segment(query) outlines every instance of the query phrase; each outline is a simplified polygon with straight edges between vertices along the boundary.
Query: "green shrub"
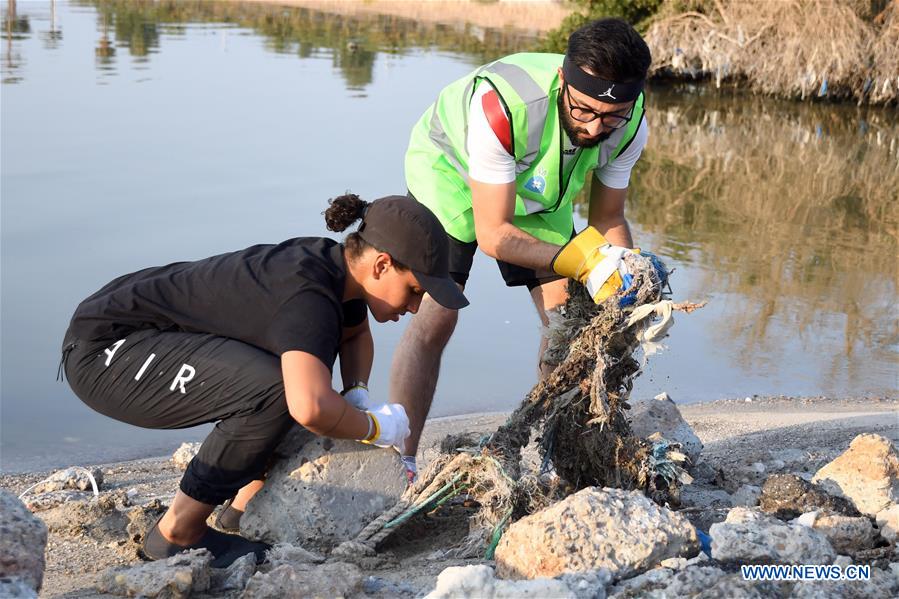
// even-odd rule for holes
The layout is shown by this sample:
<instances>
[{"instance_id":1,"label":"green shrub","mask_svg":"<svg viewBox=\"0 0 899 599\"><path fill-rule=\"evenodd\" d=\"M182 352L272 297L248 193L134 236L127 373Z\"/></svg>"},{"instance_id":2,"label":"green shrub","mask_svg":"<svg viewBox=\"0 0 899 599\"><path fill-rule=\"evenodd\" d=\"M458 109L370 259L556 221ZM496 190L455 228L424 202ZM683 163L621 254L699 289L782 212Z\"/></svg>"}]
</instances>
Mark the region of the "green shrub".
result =
<instances>
[{"instance_id":1,"label":"green shrub","mask_svg":"<svg viewBox=\"0 0 899 599\"><path fill-rule=\"evenodd\" d=\"M564 53L567 45L567 40L571 33L588 22L597 19L605 17L619 17L632 24L637 30L642 32L645 28L649 17L655 14L664 0L574 0L573 4L577 6L577 11L566 17L557 29L550 32L539 44L538 51Z\"/></svg>"}]
</instances>

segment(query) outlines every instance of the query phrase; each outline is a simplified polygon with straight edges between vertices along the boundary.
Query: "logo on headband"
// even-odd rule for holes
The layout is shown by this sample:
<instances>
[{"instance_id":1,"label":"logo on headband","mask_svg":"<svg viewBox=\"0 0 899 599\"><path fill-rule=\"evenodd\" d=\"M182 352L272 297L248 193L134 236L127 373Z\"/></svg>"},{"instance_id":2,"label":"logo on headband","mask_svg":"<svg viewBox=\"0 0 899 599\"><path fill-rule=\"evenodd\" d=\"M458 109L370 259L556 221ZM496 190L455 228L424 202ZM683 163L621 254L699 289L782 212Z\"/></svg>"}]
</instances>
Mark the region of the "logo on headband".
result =
<instances>
[{"instance_id":1,"label":"logo on headband","mask_svg":"<svg viewBox=\"0 0 899 599\"><path fill-rule=\"evenodd\" d=\"M598 99L607 98L616 103L636 101L642 92L644 85L644 79L629 81L615 81L589 73L577 65L566 56L563 60L562 71L564 81L572 87L593 98Z\"/></svg>"},{"instance_id":2,"label":"logo on headband","mask_svg":"<svg viewBox=\"0 0 899 599\"><path fill-rule=\"evenodd\" d=\"M612 93L613 90L615 86L613 83L606 91L601 94L599 94L595 97L598 98L607 97L613 100L617 100L617 99Z\"/></svg>"}]
</instances>

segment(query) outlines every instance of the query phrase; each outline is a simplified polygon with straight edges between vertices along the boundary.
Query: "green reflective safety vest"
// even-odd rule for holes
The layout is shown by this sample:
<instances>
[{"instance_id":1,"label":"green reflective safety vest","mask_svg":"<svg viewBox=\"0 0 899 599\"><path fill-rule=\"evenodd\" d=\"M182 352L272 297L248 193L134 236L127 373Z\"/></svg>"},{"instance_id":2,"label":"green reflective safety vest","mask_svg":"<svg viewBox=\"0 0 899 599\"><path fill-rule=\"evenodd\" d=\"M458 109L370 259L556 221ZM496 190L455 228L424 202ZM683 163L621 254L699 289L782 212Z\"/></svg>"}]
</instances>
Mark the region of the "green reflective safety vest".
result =
<instances>
[{"instance_id":1,"label":"green reflective safety vest","mask_svg":"<svg viewBox=\"0 0 899 599\"><path fill-rule=\"evenodd\" d=\"M630 122L596 147L579 149L563 169L563 129L558 115L557 100L560 89L558 70L562 63L563 54L521 53L503 58L480 68L444 88L435 103L428 108L413 128L405 160L406 183L409 191L436 214L449 234L460 241L469 242L476 240L470 189L468 183L468 155L466 149L469 105L477 84L484 80L495 89L511 120L511 139L516 165L516 200L513 223L538 239L559 245L567 243L573 227L572 200L581 191L590 172L614 160L631 144L643 119L643 93L636 102Z\"/></svg>"}]
</instances>

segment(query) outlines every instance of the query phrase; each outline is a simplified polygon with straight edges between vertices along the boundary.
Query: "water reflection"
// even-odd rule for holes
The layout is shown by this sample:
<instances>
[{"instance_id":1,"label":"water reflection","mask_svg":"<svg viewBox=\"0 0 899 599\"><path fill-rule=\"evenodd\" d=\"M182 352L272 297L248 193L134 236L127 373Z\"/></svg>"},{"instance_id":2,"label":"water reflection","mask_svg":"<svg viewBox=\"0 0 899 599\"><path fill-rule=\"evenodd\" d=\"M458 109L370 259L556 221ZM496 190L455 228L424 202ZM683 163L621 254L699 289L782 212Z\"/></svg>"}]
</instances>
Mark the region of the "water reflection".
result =
<instances>
[{"instance_id":1,"label":"water reflection","mask_svg":"<svg viewBox=\"0 0 899 599\"><path fill-rule=\"evenodd\" d=\"M2 80L3 84L19 82L22 78L20 73L23 62L23 58L13 42L29 38L31 27L29 17L24 15L20 16L17 10L17 4L15 0L8 0L7 6L3 14L2 24L3 36L6 43L4 46L5 54L3 58L3 75Z\"/></svg>"},{"instance_id":2,"label":"water reflection","mask_svg":"<svg viewBox=\"0 0 899 599\"><path fill-rule=\"evenodd\" d=\"M409 48L431 48L468 55L473 65L526 48L536 40L531 34L506 30L486 29L470 25L460 26L420 23L395 16L379 15L342 16L301 8L286 9L278 6L224 2L156 2L125 0L80 0L77 5L95 7L102 22L100 39L96 51L98 65L109 66L116 52L107 35L108 23L112 24L116 46L126 48L132 56L146 59L160 48L160 31L174 34L187 23L213 23L248 29L264 38L267 48L276 53L308 58L326 52L332 57L334 67L343 76L348 89L361 92L372 82L375 61L379 53L402 54Z\"/></svg>"},{"instance_id":3,"label":"water reflection","mask_svg":"<svg viewBox=\"0 0 899 599\"><path fill-rule=\"evenodd\" d=\"M683 95L682 90L655 89L648 117L653 135L633 178L630 208L632 218L661 241L660 252L684 264L697 264L702 275L693 285L704 292L731 294L736 299L716 325L721 345L739 354L748 370L774 359L790 359L781 351L786 342L799 340L804 350L830 364L824 374L829 384L843 375L861 390L871 381L869 368L892 373L895 380L899 327L896 316L897 268L897 230L899 223L899 128L895 112L830 105L807 105L708 93Z\"/></svg>"},{"instance_id":4,"label":"water reflection","mask_svg":"<svg viewBox=\"0 0 899 599\"><path fill-rule=\"evenodd\" d=\"M57 27L56 18L56 12L57 4L56 0L51 0L50 15L50 26L49 30L40 32L40 36L44 43L44 47L49 50L53 50L58 49L63 38L61 29Z\"/></svg>"},{"instance_id":5,"label":"water reflection","mask_svg":"<svg viewBox=\"0 0 899 599\"><path fill-rule=\"evenodd\" d=\"M97 43L95 50L96 64L99 69L105 71L114 71L114 59L116 52L115 46L109 36L109 31L108 18L104 14L102 22L101 36Z\"/></svg>"}]
</instances>

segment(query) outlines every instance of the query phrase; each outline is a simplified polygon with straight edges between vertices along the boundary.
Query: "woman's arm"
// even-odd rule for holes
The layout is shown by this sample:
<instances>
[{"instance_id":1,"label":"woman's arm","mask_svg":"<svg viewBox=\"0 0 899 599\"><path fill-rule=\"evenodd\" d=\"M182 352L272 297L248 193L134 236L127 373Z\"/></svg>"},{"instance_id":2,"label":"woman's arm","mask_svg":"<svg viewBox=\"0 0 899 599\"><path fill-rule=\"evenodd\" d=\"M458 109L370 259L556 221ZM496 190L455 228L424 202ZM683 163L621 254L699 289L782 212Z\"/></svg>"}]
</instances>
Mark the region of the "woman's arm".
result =
<instances>
[{"instance_id":1,"label":"woman's arm","mask_svg":"<svg viewBox=\"0 0 899 599\"><path fill-rule=\"evenodd\" d=\"M300 424L315 434L336 438L362 440L372 432L371 421L368 415L349 404L341 395L334 391L331 385L331 373L321 360L310 353L296 350L282 353L281 362L287 403L291 416Z\"/></svg>"},{"instance_id":2,"label":"woman's arm","mask_svg":"<svg viewBox=\"0 0 899 599\"><path fill-rule=\"evenodd\" d=\"M357 383L363 383L367 385L371 373L374 355L374 344L367 317L357 326L345 328L339 349L340 365L340 371L344 389L348 389Z\"/></svg>"}]
</instances>

